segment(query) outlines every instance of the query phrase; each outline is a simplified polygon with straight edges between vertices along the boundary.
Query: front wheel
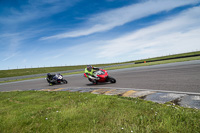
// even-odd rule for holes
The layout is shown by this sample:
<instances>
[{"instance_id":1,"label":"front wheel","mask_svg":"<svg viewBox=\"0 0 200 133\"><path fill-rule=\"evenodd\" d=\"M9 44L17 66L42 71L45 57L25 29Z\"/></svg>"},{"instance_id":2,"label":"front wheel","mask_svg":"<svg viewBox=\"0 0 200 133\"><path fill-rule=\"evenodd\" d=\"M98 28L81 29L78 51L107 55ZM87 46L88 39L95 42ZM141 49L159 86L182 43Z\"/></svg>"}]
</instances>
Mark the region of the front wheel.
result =
<instances>
[{"instance_id":1,"label":"front wheel","mask_svg":"<svg viewBox=\"0 0 200 133\"><path fill-rule=\"evenodd\" d=\"M112 83L116 83L116 79L112 77L109 77L109 81Z\"/></svg>"},{"instance_id":2,"label":"front wheel","mask_svg":"<svg viewBox=\"0 0 200 133\"><path fill-rule=\"evenodd\" d=\"M65 84L69 83L67 81L67 80L64 79L63 82Z\"/></svg>"}]
</instances>

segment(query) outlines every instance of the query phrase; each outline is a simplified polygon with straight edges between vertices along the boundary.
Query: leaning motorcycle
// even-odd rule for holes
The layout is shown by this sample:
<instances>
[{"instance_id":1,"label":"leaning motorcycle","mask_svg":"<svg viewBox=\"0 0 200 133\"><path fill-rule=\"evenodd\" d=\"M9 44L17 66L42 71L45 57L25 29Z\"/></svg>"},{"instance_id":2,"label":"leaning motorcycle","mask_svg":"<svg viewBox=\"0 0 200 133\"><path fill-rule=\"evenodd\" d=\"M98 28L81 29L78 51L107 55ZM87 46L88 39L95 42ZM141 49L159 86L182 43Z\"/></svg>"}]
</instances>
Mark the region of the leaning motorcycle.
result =
<instances>
[{"instance_id":1,"label":"leaning motorcycle","mask_svg":"<svg viewBox=\"0 0 200 133\"><path fill-rule=\"evenodd\" d=\"M99 71L95 71L93 76L86 73L84 73L84 77L88 78L88 80L94 84L97 84L101 82L101 83L104 82L116 83L116 79L110 76L109 76L107 71L102 69L97 70Z\"/></svg>"},{"instance_id":2,"label":"leaning motorcycle","mask_svg":"<svg viewBox=\"0 0 200 133\"><path fill-rule=\"evenodd\" d=\"M68 83L67 80L65 80L61 74L47 74L47 78L46 79L50 86L57 84L63 84L61 83L66 84Z\"/></svg>"}]
</instances>

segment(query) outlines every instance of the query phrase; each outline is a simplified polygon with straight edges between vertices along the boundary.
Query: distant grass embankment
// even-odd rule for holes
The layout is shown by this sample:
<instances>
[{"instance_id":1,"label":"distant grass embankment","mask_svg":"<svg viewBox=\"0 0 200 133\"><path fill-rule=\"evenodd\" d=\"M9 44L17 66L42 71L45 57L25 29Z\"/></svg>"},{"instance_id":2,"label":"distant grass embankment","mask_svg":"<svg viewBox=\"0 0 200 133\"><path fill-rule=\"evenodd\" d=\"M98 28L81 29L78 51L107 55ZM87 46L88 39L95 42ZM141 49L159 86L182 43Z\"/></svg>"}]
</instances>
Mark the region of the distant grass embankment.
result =
<instances>
[{"instance_id":1,"label":"distant grass embankment","mask_svg":"<svg viewBox=\"0 0 200 133\"><path fill-rule=\"evenodd\" d=\"M21 69L5 70L0 70L0 78L9 77L21 76L28 75L38 74L47 73L53 72L64 71L69 70L82 69L86 66L66 66L62 67L52 67L36 68L31 68Z\"/></svg>"},{"instance_id":2,"label":"distant grass embankment","mask_svg":"<svg viewBox=\"0 0 200 133\"><path fill-rule=\"evenodd\" d=\"M86 66L84 65L79 65L77 66L66 66L56 67L52 67L36 68L32 68L20 69L4 70L0 70L0 78L11 77L20 76L29 75L38 74L47 73L56 72L63 71L72 70L83 69L83 71ZM111 64L98 64L99 67L109 65ZM113 65L118 63L114 63L111 65Z\"/></svg>"},{"instance_id":3,"label":"distant grass embankment","mask_svg":"<svg viewBox=\"0 0 200 133\"><path fill-rule=\"evenodd\" d=\"M71 66L53 67L35 68L20 69L4 70L0 70L0 78L11 77L20 76L29 75L38 74L47 73L63 71L71 70L75 70L80 69L84 70L85 66L86 65L81 65L77 66ZM200 51L196 51L198 52L194 52L179 54L166 56L153 58L146 59L133 61L123 62L119 63L101 64L97 64L94 66L99 67L100 67L112 65L123 64L130 63L134 63L137 65L129 65L129 67L133 67L138 65L137 64L145 63L143 62L146 61L146 63L155 62L162 64L166 62L166 63L178 61L184 60L183 61L188 58L190 60L200 59L197 57L200 57ZM119 68L124 68L122 67L118 67ZM112 68L107 68L110 69L114 69ZM146 65L148 64L144 64L144 66ZM141 66L143 65L139 65L137 66ZM118 68L116 67L114 67L114 68ZM155 64L157 63L152 63ZM150 65L149 63L148 65ZM198 58L195 58L196 57ZM163 63L160 63L161 62Z\"/></svg>"},{"instance_id":4,"label":"distant grass embankment","mask_svg":"<svg viewBox=\"0 0 200 133\"><path fill-rule=\"evenodd\" d=\"M178 54L165 56L152 58L139 60L135 61L136 64L143 63L144 63L145 60L147 62L145 63L152 62L161 61L168 60L179 59L184 58L195 57L200 56L200 51L195 51L197 52L193 52Z\"/></svg>"},{"instance_id":5,"label":"distant grass embankment","mask_svg":"<svg viewBox=\"0 0 200 133\"><path fill-rule=\"evenodd\" d=\"M195 60L200 60L200 56L196 56L196 57L180 58L168 60L156 61L144 63L140 63L127 65L116 67L114 67L106 68L106 70L120 69L127 68L138 67L145 66L149 66L163 64L171 63L180 62L188 61Z\"/></svg>"},{"instance_id":6,"label":"distant grass embankment","mask_svg":"<svg viewBox=\"0 0 200 133\"><path fill-rule=\"evenodd\" d=\"M133 132L136 133L143 132L148 133L152 132L167 133L175 132L186 133L196 133L200 131L200 111L195 109L190 109L172 105L171 103L165 104L159 104L134 98L127 98L116 96L97 95L88 93L70 92L51 92L29 91L23 91L21 92L17 91L15 92L0 92L0 131L4 133L37 132L43 133L50 132L59 132L80 133L84 132L103 133L115 133L124 132L129 133Z\"/></svg>"}]
</instances>

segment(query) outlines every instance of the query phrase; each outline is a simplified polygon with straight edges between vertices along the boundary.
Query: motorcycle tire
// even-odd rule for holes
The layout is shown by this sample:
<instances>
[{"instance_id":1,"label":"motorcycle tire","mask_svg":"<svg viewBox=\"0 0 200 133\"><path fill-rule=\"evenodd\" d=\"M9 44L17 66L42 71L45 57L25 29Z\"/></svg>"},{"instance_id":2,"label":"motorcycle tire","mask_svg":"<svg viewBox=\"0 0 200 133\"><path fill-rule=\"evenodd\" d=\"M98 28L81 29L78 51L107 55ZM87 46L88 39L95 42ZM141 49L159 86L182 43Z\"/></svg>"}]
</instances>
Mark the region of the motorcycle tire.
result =
<instances>
[{"instance_id":1,"label":"motorcycle tire","mask_svg":"<svg viewBox=\"0 0 200 133\"><path fill-rule=\"evenodd\" d=\"M92 79L88 78L89 81L92 82Z\"/></svg>"},{"instance_id":2,"label":"motorcycle tire","mask_svg":"<svg viewBox=\"0 0 200 133\"><path fill-rule=\"evenodd\" d=\"M98 82L99 81L95 80L88 78L88 80L94 84L98 84Z\"/></svg>"},{"instance_id":3,"label":"motorcycle tire","mask_svg":"<svg viewBox=\"0 0 200 133\"><path fill-rule=\"evenodd\" d=\"M109 81L112 83L116 83L116 79L115 79L111 77L109 77Z\"/></svg>"},{"instance_id":4,"label":"motorcycle tire","mask_svg":"<svg viewBox=\"0 0 200 133\"><path fill-rule=\"evenodd\" d=\"M67 81L67 80L64 79L63 82L65 84L69 83Z\"/></svg>"},{"instance_id":5,"label":"motorcycle tire","mask_svg":"<svg viewBox=\"0 0 200 133\"><path fill-rule=\"evenodd\" d=\"M96 80L94 80L92 81L94 85L98 84L98 81Z\"/></svg>"}]
</instances>

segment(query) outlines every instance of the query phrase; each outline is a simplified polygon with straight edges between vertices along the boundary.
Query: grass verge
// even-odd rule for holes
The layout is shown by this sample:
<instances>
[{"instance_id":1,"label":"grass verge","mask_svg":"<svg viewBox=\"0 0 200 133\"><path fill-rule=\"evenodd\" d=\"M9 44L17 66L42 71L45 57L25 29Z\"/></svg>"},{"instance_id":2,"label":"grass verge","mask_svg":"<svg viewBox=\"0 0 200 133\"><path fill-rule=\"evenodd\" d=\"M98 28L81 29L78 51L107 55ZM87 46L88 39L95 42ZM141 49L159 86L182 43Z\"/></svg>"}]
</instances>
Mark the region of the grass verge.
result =
<instances>
[{"instance_id":1,"label":"grass verge","mask_svg":"<svg viewBox=\"0 0 200 133\"><path fill-rule=\"evenodd\" d=\"M144 132L148 133L153 132L182 132L180 133L196 132L200 132L200 111L198 110L185 108L168 104L160 104L133 98L127 98L116 96L97 95L88 93L70 92L52 92L30 91L16 91L12 92L0 92L0 130L2 133L19 132L46 132L50 133L53 132L73 132L77 133L84 132L96 132L100 133L121 132Z\"/></svg>"}]
</instances>

